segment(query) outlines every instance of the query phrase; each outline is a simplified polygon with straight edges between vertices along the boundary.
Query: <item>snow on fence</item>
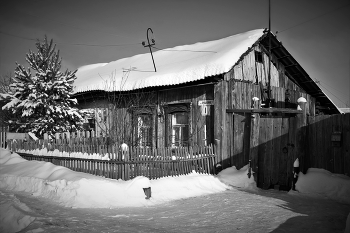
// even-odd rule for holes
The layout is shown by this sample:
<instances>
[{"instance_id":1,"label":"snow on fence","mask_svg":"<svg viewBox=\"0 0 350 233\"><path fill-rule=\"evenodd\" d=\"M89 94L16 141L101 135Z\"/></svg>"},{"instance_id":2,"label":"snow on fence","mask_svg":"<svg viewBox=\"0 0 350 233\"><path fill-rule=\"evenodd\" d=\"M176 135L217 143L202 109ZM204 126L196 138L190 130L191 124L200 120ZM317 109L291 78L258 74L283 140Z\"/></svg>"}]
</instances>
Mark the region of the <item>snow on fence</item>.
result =
<instances>
[{"instance_id":1,"label":"snow on fence","mask_svg":"<svg viewBox=\"0 0 350 233\"><path fill-rule=\"evenodd\" d=\"M153 179L168 176L175 176L188 174L194 171L199 173L214 174L215 157L214 153L214 149L211 145L206 147L172 148L149 148L131 147L123 151L121 147L113 145L108 146L99 144L88 144L86 140L79 141L77 140L66 140L60 139L50 143L46 140L29 141L19 140L12 140L7 142L10 150L18 152L22 157L28 160L34 160L50 162L56 165L63 166L75 171L83 172L106 177L107 178L128 180L138 176L144 176Z\"/></svg>"}]
</instances>

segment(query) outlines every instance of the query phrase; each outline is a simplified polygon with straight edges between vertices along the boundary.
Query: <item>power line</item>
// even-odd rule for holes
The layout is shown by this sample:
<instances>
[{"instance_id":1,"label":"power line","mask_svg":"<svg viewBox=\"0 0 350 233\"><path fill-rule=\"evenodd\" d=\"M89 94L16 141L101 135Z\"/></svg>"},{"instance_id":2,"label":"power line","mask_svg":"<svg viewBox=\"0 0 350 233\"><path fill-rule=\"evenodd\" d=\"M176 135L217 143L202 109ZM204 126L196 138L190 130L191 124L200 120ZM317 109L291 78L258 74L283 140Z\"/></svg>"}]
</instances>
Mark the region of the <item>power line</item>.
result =
<instances>
[{"instance_id":1,"label":"power line","mask_svg":"<svg viewBox=\"0 0 350 233\"><path fill-rule=\"evenodd\" d=\"M170 51L183 52L196 52L211 53L218 53L215 51L209 51L193 50L179 50L167 49L163 49L153 46L151 47L154 48L158 50L166 51Z\"/></svg>"},{"instance_id":2,"label":"power line","mask_svg":"<svg viewBox=\"0 0 350 233\"><path fill-rule=\"evenodd\" d=\"M334 91L336 91L337 93L346 94L344 92L339 90L340 89L336 89L336 88L329 85L324 82L323 81L323 85L327 85L326 86ZM320 84L320 81L317 82ZM315 82L317 83L316 80Z\"/></svg>"},{"instance_id":3,"label":"power line","mask_svg":"<svg viewBox=\"0 0 350 233\"><path fill-rule=\"evenodd\" d=\"M96 44L90 44L74 43L56 43L59 44L65 45L82 46L99 47L118 47L123 46L138 45L142 43L138 43L122 44L110 44L106 45Z\"/></svg>"},{"instance_id":4,"label":"power line","mask_svg":"<svg viewBox=\"0 0 350 233\"><path fill-rule=\"evenodd\" d=\"M347 104L344 102L329 90L324 86L320 83L320 87L321 86L331 94L335 97L346 106Z\"/></svg>"},{"instance_id":5,"label":"power line","mask_svg":"<svg viewBox=\"0 0 350 233\"><path fill-rule=\"evenodd\" d=\"M3 34L14 37L27 40L36 41L36 39L29 38L15 35L1 31L0 32L2 34Z\"/></svg>"},{"instance_id":6,"label":"power line","mask_svg":"<svg viewBox=\"0 0 350 233\"><path fill-rule=\"evenodd\" d=\"M49 20L50 21L55 22L64 26L67 26L71 28L76 29L83 30L91 32L92 31L99 32L101 33L101 31L91 29L83 28L73 25L70 22L69 24L56 19L49 18L45 18L45 20ZM26 11L25 12L21 11L20 12L33 17L40 19L42 21L43 18L42 15L39 16L31 14ZM132 37L129 37L113 33L107 32L102 32L102 33L107 34L118 36L119 36L130 39Z\"/></svg>"},{"instance_id":7,"label":"power line","mask_svg":"<svg viewBox=\"0 0 350 233\"><path fill-rule=\"evenodd\" d=\"M142 43L138 43L122 44L109 44L105 45L97 44L93 44L75 43L65 43L55 42L55 44L64 45L80 46L97 47L116 47L123 46L138 45ZM35 41L37 41L37 39L20 36L8 33L1 31L0 32L0 33L5 35L14 37L26 40Z\"/></svg>"},{"instance_id":8,"label":"power line","mask_svg":"<svg viewBox=\"0 0 350 233\"><path fill-rule=\"evenodd\" d=\"M300 23L285 29L278 32L279 34L286 31L296 27L307 23L316 19L324 16L328 14L338 10L345 7L349 6L350 4L346 4L342 6L341 6L330 11L324 13L315 17Z\"/></svg>"}]
</instances>

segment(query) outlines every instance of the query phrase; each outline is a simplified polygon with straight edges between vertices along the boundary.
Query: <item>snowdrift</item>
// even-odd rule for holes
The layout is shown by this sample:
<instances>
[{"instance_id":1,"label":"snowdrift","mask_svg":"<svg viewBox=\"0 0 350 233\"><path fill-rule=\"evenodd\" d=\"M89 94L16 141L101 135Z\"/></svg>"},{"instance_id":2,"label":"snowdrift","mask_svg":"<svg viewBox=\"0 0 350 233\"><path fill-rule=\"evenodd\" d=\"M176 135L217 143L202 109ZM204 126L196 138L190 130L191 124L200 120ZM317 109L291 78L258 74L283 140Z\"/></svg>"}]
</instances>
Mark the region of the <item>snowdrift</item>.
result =
<instances>
[{"instance_id":1,"label":"snowdrift","mask_svg":"<svg viewBox=\"0 0 350 233\"><path fill-rule=\"evenodd\" d=\"M296 183L296 190L302 193L314 194L318 194L340 202L350 204L350 177L344 175L338 174L334 174L326 170L317 168L309 168L306 174L301 173L300 171L298 180Z\"/></svg>"},{"instance_id":2,"label":"snowdrift","mask_svg":"<svg viewBox=\"0 0 350 233\"><path fill-rule=\"evenodd\" d=\"M160 204L164 202L178 199L219 192L229 189L228 185L223 184L219 179L213 176L204 174L199 174L194 172L186 176L172 177L166 177L155 180L149 180L148 178L140 176L128 181L108 179L80 172L76 172L64 167L54 165L51 163L39 161L28 161L23 159L16 153L11 154L9 150L0 149L0 188L4 188L9 190L29 192L36 196L42 196L55 201L67 207L84 208L108 208L129 207L146 206ZM146 200L143 188L151 187L152 197L150 200Z\"/></svg>"}]
</instances>

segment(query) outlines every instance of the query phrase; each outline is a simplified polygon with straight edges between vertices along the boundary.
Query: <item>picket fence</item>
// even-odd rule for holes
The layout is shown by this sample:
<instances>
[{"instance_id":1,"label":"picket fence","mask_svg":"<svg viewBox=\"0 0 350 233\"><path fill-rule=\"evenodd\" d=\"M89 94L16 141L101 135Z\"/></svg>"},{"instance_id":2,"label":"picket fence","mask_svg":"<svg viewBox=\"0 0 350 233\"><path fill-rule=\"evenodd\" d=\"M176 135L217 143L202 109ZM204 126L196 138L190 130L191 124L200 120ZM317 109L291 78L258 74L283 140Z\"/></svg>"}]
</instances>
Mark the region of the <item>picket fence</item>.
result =
<instances>
[{"instance_id":1,"label":"picket fence","mask_svg":"<svg viewBox=\"0 0 350 233\"><path fill-rule=\"evenodd\" d=\"M1 125L0 126L0 147L2 148L6 148L6 134L8 130L8 127Z\"/></svg>"},{"instance_id":2,"label":"picket fence","mask_svg":"<svg viewBox=\"0 0 350 233\"><path fill-rule=\"evenodd\" d=\"M108 178L128 180L138 176L144 176L153 179L170 176L176 176L188 174L194 171L198 173L215 174L215 158L214 149L212 145L204 147L162 148L149 148L131 147L126 150L122 150L120 146L101 143L104 139L95 138L91 141L84 138L68 139L57 139L53 141L43 140L31 141L15 140L8 141L8 147L11 151L18 152L19 155L28 160L34 160L50 162L56 165L63 166L75 171L88 173ZM50 157L42 151L53 152ZM104 156L104 160L100 157ZM108 160L105 159L108 155Z\"/></svg>"}]
</instances>

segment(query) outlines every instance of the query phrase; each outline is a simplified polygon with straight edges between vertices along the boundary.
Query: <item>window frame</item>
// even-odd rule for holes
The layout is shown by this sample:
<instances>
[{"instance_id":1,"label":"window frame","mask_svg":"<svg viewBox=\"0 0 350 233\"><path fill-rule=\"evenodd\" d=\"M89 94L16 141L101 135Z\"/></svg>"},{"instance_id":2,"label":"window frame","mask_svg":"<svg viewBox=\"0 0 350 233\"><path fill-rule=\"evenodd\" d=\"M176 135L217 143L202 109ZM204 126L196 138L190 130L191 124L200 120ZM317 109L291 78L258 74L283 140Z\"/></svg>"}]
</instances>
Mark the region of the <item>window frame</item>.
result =
<instances>
[{"instance_id":1,"label":"window frame","mask_svg":"<svg viewBox=\"0 0 350 233\"><path fill-rule=\"evenodd\" d=\"M185 113L187 114L188 130L187 141L185 142L184 140L180 140L179 147L187 147L190 146L191 124L191 103L189 102L184 102L186 103L181 103L169 104L165 106L164 107L166 118L165 134L166 138L166 146L169 147L178 147L174 145L173 141L173 137L176 137L173 133L173 115L177 114L178 113ZM178 124L176 125L180 125L182 124Z\"/></svg>"},{"instance_id":2,"label":"window frame","mask_svg":"<svg viewBox=\"0 0 350 233\"><path fill-rule=\"evenodd\" d=\"M139 147L147 147L152 148L156 146L155 134L156 124L155 119L156 121L155 107L151 106L143 106L139 107L134 107L130 109L132 113L132 137L133 145ZM149 122L149 126L144 127L144 128L149 127L149 133L145 133L150 138L146 139L145 145L144 143L140 143L140 129L139 118L143 116L148 116L150 117Z\"/></svg>"}]
</instances>

